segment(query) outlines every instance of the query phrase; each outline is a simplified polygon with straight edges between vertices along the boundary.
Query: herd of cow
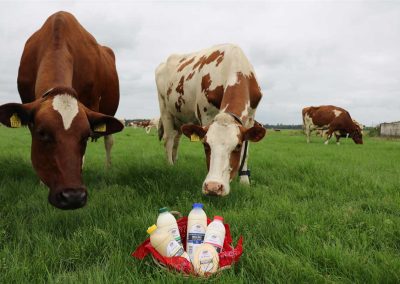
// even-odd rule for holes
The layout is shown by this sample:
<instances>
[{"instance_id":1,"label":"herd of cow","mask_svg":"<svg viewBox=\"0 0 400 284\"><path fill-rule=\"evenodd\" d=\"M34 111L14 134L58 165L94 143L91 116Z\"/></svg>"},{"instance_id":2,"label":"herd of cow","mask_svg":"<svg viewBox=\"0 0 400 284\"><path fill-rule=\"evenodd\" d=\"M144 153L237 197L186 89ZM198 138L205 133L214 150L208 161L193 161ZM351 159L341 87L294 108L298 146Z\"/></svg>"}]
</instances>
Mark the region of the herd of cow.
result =
<instances>
[{"instance_id":1,"label":"herd of cow","mask_svg":"<svg viewBox=\"0 0 400 284\"><path fill-rule=\"evenodd\" d=\"M49 188L49 202L56 207L63 209L75 209L84 206L87 200L87 190L82 180L82 168L88 139L104 136L107 165L111 165L112 134L123 130L123 124L114 117L119 103L119 84L113 51L108 47L99 45L93 36L82 27L72 14L65 12L57 12L49 17L41 28L26 41L19 68L17 84L22 103L10 103L0 106L0 122L9 127L28 126L32 135L31 158L34 169L42 182ZM262 97L261 91L251 64L238 46L227 44L217 46L194 53L182 55L172 55L156 69L156 81L160 111L159 136L164 140L168 163L173 164L177 161L178 148L181 135L201 140L205 150L208 172L202 187L203 193L221 196L228 195L230 188L229 183L238 174L241 182L248 184L250 172L247 167L248 153L248 141L257 142L265 137L266 130L254 120L256 109ZM338 107L323 106L303 108L303 120L308 142L311 130L327 130L327 140L335 133L338 141L341 136L350 136L358 144L362 143L362 128L352 120L348 112Z\"/></svg>"}]
</instances>

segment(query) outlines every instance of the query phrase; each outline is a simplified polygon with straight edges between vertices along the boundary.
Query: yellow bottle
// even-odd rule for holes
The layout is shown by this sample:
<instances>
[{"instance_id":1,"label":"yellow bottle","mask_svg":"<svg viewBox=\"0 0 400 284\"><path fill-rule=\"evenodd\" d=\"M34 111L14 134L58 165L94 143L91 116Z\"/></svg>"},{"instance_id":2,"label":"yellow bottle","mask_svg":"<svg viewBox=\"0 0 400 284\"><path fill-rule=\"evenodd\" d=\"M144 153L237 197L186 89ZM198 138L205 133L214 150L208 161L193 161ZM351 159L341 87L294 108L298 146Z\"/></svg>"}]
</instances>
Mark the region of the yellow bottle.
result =
<instances>
[{"instance_id":1,"label":"yellow bottle","mask_svg":"<svg viewBox=\"0 0 400 284\"><path fill-rule=\"evenodd\" d=\"M168 257L174 257L178 256L183 257L190 261L189 257L182 247L174 238L169 232L162 230L157 229L157 227L155 224L148 228L147 233L150 234L150 242L153 247L163 256Z\"/></svg>"}]
</instances>

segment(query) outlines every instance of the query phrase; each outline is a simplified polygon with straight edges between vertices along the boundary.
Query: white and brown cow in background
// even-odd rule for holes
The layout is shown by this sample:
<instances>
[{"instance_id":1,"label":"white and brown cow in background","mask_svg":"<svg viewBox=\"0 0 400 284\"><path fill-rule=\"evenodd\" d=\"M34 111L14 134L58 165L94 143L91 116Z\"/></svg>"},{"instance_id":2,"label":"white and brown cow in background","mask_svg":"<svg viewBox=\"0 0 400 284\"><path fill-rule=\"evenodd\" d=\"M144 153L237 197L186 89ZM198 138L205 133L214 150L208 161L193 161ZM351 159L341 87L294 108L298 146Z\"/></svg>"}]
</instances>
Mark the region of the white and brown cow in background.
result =
<instances>
[{"instance_id":1,"label":"white and brown cow in background","mask_svg":"<svg viewBox=\"0 0 400 284\"><path fill-rule=\"evenodd\" d=\"M316 129L315 132L316 132L316 136L319 136L323 138L327 136L326 135L328 131L328 129ZM339 143L339 139L342 137L348 138L350 134L348 133L342 133L342 135L339 131L335 131L335 135L337 140L337 143ZM355 125L356 125L360 128L361 132L362 136L363 134L364 125L358 122L354 119L352 119ZM310 130L311 132L314 130Z\"/></svg>"},{"instance_id":2,"label":"white and brown cow in background","mask_svg":"<svg viewBox=\"0 0 400 284\"><path fill-rule=\"evenodd\" d=\"M156 69L156 79L161 116L161 127L159 133L165 142L165 148L168 162L173 165L176 161L179 142L182 133L189 137L195 134L201 139L205 150L208 172L202 187L203 193L223 196L229 194L230 188L229 182L237 175L240 167L240 182L249 184L247 165L247 141L257 142L265 136L265 129L259 126L254 126L254 117L257 106L262 97L261 91L256 79L254 70L241 49L237 46L228 44L213 47L194 53L182 55L172 55ZM242 161L245 152L245 159Z\"/></svg>"},{"instance_id":3,"label":"white and brown cow in background","mask_svg":"<svg viewBox=\"0 0 400 284\"><path fill-rule=\"evenodd\" d=\"M309 143L311 131L317 131L321 133L322 137L326 137L325 144L328 144L332 134L335 134L338 145L340 137L351 137L356 144L363 144L362 135L362 130L359 125L355 123L348 112L342 108L330 105L325 106L311 107L303 108L302 113L304 130L307 137L307 143Z\"/></svg>"},{"instance_id":4,"label":"white and brown cow in background","mask_svg":"<svg viewBox=\"0 0 400 284\"><path fill-rule=\"evenodd\" d=\"M148 125L145 128L146 134L150 134L152 128L156 128L157 132L159 128L159 122L160 118L158 117L156 118L154 118L150 120Z\"/></svg>"}]
</instances>

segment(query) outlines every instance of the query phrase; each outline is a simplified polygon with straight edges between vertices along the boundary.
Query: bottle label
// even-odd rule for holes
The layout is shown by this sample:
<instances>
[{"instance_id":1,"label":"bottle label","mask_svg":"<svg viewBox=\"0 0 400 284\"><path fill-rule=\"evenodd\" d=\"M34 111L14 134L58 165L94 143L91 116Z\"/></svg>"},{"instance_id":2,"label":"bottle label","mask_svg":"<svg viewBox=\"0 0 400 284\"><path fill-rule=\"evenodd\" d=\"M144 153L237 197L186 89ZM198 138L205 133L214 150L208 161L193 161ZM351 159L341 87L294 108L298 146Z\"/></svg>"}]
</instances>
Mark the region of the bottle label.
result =
<instances>
[{"instance_id":1,"label":"bottle label","mask_svg":"<svg viewBox=\"0 0 400 284\"><path fill-rule=\"evenodd\" d=\"M205 250L200 252L199 257L200 268L203 272L207 272L212 271L212 270L214 267L213 259L213 255L207 250Z\"/></svg>"},{"instance_id":2,"label":"bottle label","mask_svg":"<svg viewBox=\"0 0 400 284\"><path fill-rule=\"evenodd\" d=\"M176 241L181 245L182 244L180 234L178 229L176 228L172 228L167 232L171 233L171 234Z\"/></svg>"},{"instance_id":3,"label":"bottle label","mask_svg":"<svg viewBox=\"0 0 400 284\"><path fill-rule=\"evenodd\" d=\"M188 233L188 242L191 243L195 244L199 244L203 243L205 234L205 228L201 224L197 224L192 226Z\"/></svg>"},{"instance_id":4,"label":"bottle label","mask_svg":"<svg viewBox=\"0 0 400 284\"><path fill-rule=\"evenodd\" d=\"M193 259L193 255L197 246L201 245L203 243L205 235L205 229L203 225L199 224L194 224L190 229L188 233L188 239L187 241L188 247L187 247L190 258Z\"/></svg>"},{"instance_id":5,"label":"bottle label","mask_svg":"<svg viewBox=\"0 0 400 284\"><path fill-rule=\"evenodd\" d=\"M213 245L216 249L218 253L220 253L223 247L223 243L220 237L216 234L211 234L206 236L208 237L204 239L204 243L207 243Z\"/></svg>"},{"instance_id":6,"label":"bottle label","mask_svg":"<svg viewBox=\"0 0 400 284\"><path fill-rule=\"evenodd\" d=\"M181 256L184 253L184 249L183 248L177 241L173 240L169 242L166 250L167 252L167 257Z\"/></svg>"}]
</instances>

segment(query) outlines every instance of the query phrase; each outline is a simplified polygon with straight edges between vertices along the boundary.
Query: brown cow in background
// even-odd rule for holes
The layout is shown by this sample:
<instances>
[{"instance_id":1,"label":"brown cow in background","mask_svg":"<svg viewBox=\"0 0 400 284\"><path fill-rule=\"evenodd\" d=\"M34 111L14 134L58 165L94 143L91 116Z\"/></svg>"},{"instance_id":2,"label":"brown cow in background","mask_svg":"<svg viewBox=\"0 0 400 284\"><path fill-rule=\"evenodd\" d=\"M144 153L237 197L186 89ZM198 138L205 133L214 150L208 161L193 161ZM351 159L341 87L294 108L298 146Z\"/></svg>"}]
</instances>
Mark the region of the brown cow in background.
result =
<instances>
[{"instance_id":1,"label":"brown cow in background","mask_svg":"<svg viewBox=\"0 0 400 284\"><path fill-rule=\"evenodd\" d=\"M114 52L109 48L98 44L93 36L86 31L79 23L74 16L66 12L58 12L49 17L41 28L30 37L26 43L21 59L18 76L18 89L23 104L11 103L0 106L0 122L9 127L18 127L22 125L28 125L32 136L31 157L33 166L41 181L49 187L49 202L56 207L63 209L73 209L82 207L86 204L87 192L82 180L82 166L88 138L104 136L107 155L107 164L110 164L110 153L113 141L111 134L122 130L123 126L114 116L119 103L119 84L115 64Z\"/></svg>"},{"instance_id":2,"label":"brown cow in background","mask_svg":"<svg viewBox=\"0 0 400 284\"><path fill-rule=\"evenodd\" d=\"M326 135L326 139L325 144L328 144L331 137L333 133L335 133L338 145L340 137L346 137L347 135L353 139L356 144L363 144L361 128L353 121L350 115L347 111L342 108L330 105L325 106L313 107L307 107L302 110L303 123L303 127L305 132L307 136L307 143L311 142L310 141L310 135L313 130L323 131L327 130Z\"/></svg>"}]
</instances>

